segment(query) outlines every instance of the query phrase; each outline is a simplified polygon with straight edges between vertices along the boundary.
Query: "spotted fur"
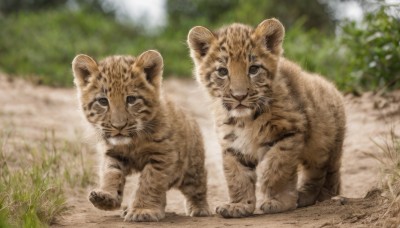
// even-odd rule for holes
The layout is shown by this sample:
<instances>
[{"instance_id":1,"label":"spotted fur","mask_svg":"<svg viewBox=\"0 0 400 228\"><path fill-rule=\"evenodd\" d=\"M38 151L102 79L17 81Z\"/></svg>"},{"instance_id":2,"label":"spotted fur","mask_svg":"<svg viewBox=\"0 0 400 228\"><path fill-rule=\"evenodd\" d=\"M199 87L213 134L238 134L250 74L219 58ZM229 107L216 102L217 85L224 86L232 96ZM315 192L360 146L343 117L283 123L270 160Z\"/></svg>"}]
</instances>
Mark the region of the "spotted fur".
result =
<instances>
[{"instance_id":1,"label":"spotted fur","mask_svg":"<svg viewBox=\"0 0 400 228\"><path fill-rule=\"evenodd\" d=\"M213 32L204 27L198 26L191 29L188 35L188 43L195 68L196 78L212 97L217 131L223 152L223 164L229 190L230 203L217 207L216 212L224 217L241 217L248 216L254 212L256 204L255 187L257 177L255 170L256 165L262 165L260 183L264 198L260 208L265 213L277 213L313 204L318 200L323 200L339 194L340 188L340 170L342 147L345 131L345 116L342 96L334 86L320 76L306 72L294 63L282 57L282 43L284 36L284 27L277 19L268 19L259 24L256 28L241 24L233 24Z\"/></svg>"},{"instance_id":2,"label":"spotted fur","mask_svg":"<svg viewBox=\"0 0 400 228\"><path fill-rule=\"evenodd\" d=\"M80 104L87 120L94 128L99 137L99 150L102 160L100 171L100 187L90 193L89 200L98 208L104 210L112 210L120 208L123 195L126 176L137 171L141 173L138 187L135 198L125 213L125 221L158 221L165 217L166 195L167 190L173 187L179 189L186 198L186 211L189 216L206 216L210 214L206 194L206 171L204 167L205 156L202 138L199 128L195 121L187 116L175 105L162 94L161 87L163 60L160 54L155 51L146 51L137 58L129 56L111 56L98 63L90 57L85 55L78 55L73 61L74 81L77 87Z\"/></svg>"}]
</instances>

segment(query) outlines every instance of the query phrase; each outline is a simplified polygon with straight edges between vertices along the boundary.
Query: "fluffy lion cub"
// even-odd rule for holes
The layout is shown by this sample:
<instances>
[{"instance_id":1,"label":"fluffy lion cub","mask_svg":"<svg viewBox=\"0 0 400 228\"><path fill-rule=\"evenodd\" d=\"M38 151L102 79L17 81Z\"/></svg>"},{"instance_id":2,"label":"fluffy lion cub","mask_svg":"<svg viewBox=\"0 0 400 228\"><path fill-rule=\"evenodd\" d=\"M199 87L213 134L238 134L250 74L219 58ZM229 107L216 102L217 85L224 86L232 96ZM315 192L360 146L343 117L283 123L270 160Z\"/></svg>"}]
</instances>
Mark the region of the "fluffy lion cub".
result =
<instances>
[{"instance_id":1,"label":"fluffy lion cub","mask_svg":"<svg viewBox=\"0 0 400 228\"><path fill-rule=\"evenodd\" d=\"M89 199L95 207L104 210L112 210L120 208L122 200L126 176L132 173L140 172L139 185L134 199L125 212L125 221L158 221L165 217L166 191L172 187L178 188L186 198L186 213L191 216L206 216L210 214L206 193L206 171L204 167L205 156L202 138L198 125L164 96L161 90L163 63L162 57L158 52L150 50L143 53L137 58L129 56L111 56L98 63L90 57L82 54L75 57L72 63L75 84L77 88L80 105L87 120L94 128L99 137L99 152L102 159L100 170L100 187L90 193Z\"/></svg>"},{"instance_id":2,"label":"fluffy lion cub","mask_svg":"<svg viewBox=\"0 0 400 228\"><path fill-rule=\"evenodd\" d=\"M277 213L313 204L318 200L325 200L340 193L340 171L342 148L345 131L345 115L342 96L333 85L320 76L303 71L298 65L282 57L282 43L284 36L284 27L277 19L269 19L262 22L255 28L241 24L233 24L213 32L204 27L198 26L191 29L188 35L188 40L191 56L195 64L195 72L198 80L208 91L214 102L214 113L219 140L223 151L223 164L229 190L230 203L217 207L216 212L224 217L243 217L254 213L256 202L255 192L257 164L262 163L260 184L263 197L260 209L265 213Z\"/></svg>"}]
</instances>

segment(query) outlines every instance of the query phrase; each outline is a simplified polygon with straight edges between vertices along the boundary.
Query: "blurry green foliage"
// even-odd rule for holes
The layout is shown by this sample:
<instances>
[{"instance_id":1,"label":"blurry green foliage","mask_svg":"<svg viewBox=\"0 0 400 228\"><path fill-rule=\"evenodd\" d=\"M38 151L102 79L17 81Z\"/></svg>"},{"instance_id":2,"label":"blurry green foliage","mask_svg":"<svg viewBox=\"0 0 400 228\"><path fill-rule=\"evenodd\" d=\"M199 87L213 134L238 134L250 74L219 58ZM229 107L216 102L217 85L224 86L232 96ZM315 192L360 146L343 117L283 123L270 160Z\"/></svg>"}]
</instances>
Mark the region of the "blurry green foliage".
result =
<instances>
[{"instance_id":1,"label":"blurry green foliage","mask_svg":"<svg viewBox=\"0 0 400 228\"><path fill-rule=\"evenodd\" d=\"M23 11L36 11L64 5L66 4L68 0L1 0L0 3L0 12L3 14L10 14Z\"/></svg>"},{"instance_id":2,"label":"blurry green foliage","mask_svg":"<svg viewBox=\"0 0 400 228\"><path fill-rule=\"evenodd\" d=\"M63 8L69 5L73 5L78 6L83 8L87 8L94 12L100 12L105 15L110 15L113 13L102 10L101 0L0 0L0 15L2 14L6 15L18 13L23 12L39 12L45 10L53 10L59 8Z\"/></svg>"},{"instance_id":3,"label":"blurry green foliage","mask_svg":"<svg viewBox=\"0 0 400 228\"><path fill-rule=\"evenodd\" d=\"M223 16L228 12L234 9L238 4L238 0L221 0L217 1L213 0L190 0L192 1L184 0L167 0L167 7L169 27L173 28L179 26L184 25L186 21L194 21L204 19L213 24L218 23Z\"/></svg>"},{"instance_id":4,"label":"blurry green foliage","mask_svg":"<svg viewBox=\"0 0 400 228\"><path fill-rule=\"evenodd\" d=\"M331 10L326 3L322 1L286 0L253 0L249 1L245 0L237 0L238 3L234 9L235 10L228 11L223 20L230 22L235 22L239 21L247 24L256 25L266 18L274 17L280 20L285 26L286 30L290 30L294 26L298 26L298 20L301 19L303 27L306 31L310 29L317 29L320 33L329 34L333 34L335 27L335 21Z\"/></svg>"},{"instance_id":5,"label":"blurry green foliage","mask_svg":"<svg viewBox=\"0 0 400 228\"><path fill-rule=\"evenodd\" d=\"M72 85L72 78L70 68L70 64L75 55L81 53L85 53L97 57L118 52L125 53L130 53L124 48L131 46L135 46L131 40L137 35L134 29L127 28L103 17L103 16L94 12L88 16L84 11L74 12L66 10L52 10L48 11L44 11L39 14L31 12L20 13L7 17L0 21L1 32L0 33L0 63L1 69L9 73L28 76L33 74L41 83L58 86Z\"/></svg>"},{"instance_id":6,"label":"blurry green foliage","mask_svg":"<svg viewBox=\"0 0 400 228\"><path fill-rule=\"evenodd\" d=\"M400 84L400 19L389 13L387 13L391 6L387 6L383 5L377 12L370 12L365 15L361 25L354 22L347 22L343 27L343 34L341 43L346 49L347 66L346 71L348 73L349 81L348 86L358 90L364 89L399 88Z\"/></svg>"},{"instance_id":7,"label":"blurry green foliage","mask_svg":"<svg viewBox=\"0 0 400 228\"><path fill-rule=\"evenodd\" d=\"M286 37L284 42L285 56L298 62L307 70L329 75L330 78L335 79L335 72L337 64L341 61L337 52L337 48L332 45L336 42L332 34L335 27L335 23L332 15L327 5L318 1L311 1L306 3L300 0L272 0L268 1L262 0L223 0L219 1L209 0L167 0L168 24L163 33L157 38L162 40L166 37L171 37L171 40L177 40L179 44L173 51L184 58L180 58L179 65L173 66L174 70L182 66L192 66L191 60L188 57L188 51L186 45L182 45L186 39L187 33L194 25L201 25L209 28L213 30L231 23L238 22L255 26L264 20L271 17L275 17L279 19L283 22L286 29ZM191 69L186 67L180 71L185 72L187 76L191 73L185 69ZM172 67L166 64L166 68Z\"/></svg>"},{"instance_id":8,"label":"blurry green foliage","mask_svg":"<svg viewBox=\"0 0 400 228\"><path fill-rule=\"evenodd\" d=\"M146 34L143 29L137 26L119 24L106 13L102 11L100 0L74 0L80 6L78 10L73 11L64 6L65 0L56 1L42 0L18 0L14 1L4 0L0 6L0 10L7 15L0 22L0 69L10 74L22 75L39 83L56 86L72 86L72 80L70 64L76 54L83 53L90 55L98 60L105 56L117 54L126 54L137 55L148 49L157 49L163 54L165 64L164 75L192 76L192 64L186 44L186 36L190 28L196 25L202 25L213 29L237 21L255 26L264 19L270 17L268 12L275 12L275 8L269 9L274 4L259 0L248 1L234 0L223 0L219 1L207 0L194 0L190 1L172 0L167 0L168 26L156 35ZM287 37L306 40L308 45L316 39L304 33L303 26L307 28L309 20L305 17L301 23L295 24L294 35L290 36L290 30ZM307 64L312 60L311 55L301 56ZM272 16L280 17L290 6L282 7L281 13ZM304 7L297 11L296 16L301 14ZM293 3L301 5L300 0ZM323 10L322 4L316 4ZM286 42L290 47L290 38ZM309 64L313 66L318 64Z\"/></svg>"},{"instance_id":9,"label":"blurry green foliage","mask_svg":"<svg viewBox=\"0 0 400 228\"><path fill-rule=\"evenodd\" d=\"M286 0L222 0L218 1L212 0L167 0L167 8L170 27L184 25L188 21L194 22L202 20L206 26L214 26L218 27L223 24L229 24L235 22L239 22L255 26L263 20L267 18L276 17L288 28L297 23L298 19L303 18L303 23L304 28L309 29L314 28L326 33L333 33L335 29L335 21L331 11L327 4L322 1Z\"/></svg>"},{"instance_id":10,"label":"blurry green foliage","mask_svg":"<svg viewBox=\"0 0 400 228\"><path fill-rule=\"evenodd\" d=\"M283 44L284 48L284 56L289 59L294 61L300 65L304 69L311 72L320 74L335 82L340 88L344 88L345 84L345 78L342 77L343 71L342 66L345 64L342 51L340 50L338 42L333 36L321 33L318 29L313 29L305 30L303 24L305 19L300 19L292 26L290 30L286 31L285 39Z\"/></svg>"},{"instance_id":11,"label":"blurry green foliage","mask_svg":"<svg viewBox=\"0 0 400 228\"><path fill-rule=\"evenodd\" d=\"M72 11L66 8L54 10L44 10L39 13L33 12L21 12L10 15L0 21L0 70L10 74L19 75L41 84L56 86L72 86L71 62L75 55L82 53L88 54L98 60L109 55L138 55L142 52L149 49L157 49L163 54L165 65L165 75L191 76L191 64L185 42L187 30L167 30L159 37L144 34L142 28L118 23L112 19L97 11L93 12L85 7L77 11Z\"/></svg>"},{"instance_id":12,"label":"blurry green foliage","mask_svg":"<svg viewBox=\"0 0 400 228\"><path fill-rule=\"evenodd\" d=\"M201 25L213 29L235 22L239 22L255 26L266 18L275 17L282 21L286 29L284 45L286 57L297 62L306 70L322 74L334 81L343 90L349 91L374 88L392 84L398 87L399 61L400 22L383 9L379 11L373 10L367 13L361 27L353 22L347 22L338 38L334 34L336 22L326 1L276 0L223 0L219 1L209 0L167 0L168 23L166 27L155 33L148 33L143 25L119 24L112 17L113 12L105 11L102 7L101 0L62 0L58 1L42 0L5 0L0 3L0 28L0 71L32 78L41 83L56 86L72 86L70 63L76 54L83 53L90 55L98 60L108 55L121 54L137 55L148 49L157 49L163 54L165 64L164 71L166 76L172 75L188 77L192 77L192 64L186 42L187 33L194 25ZM73 10L65 6L73 2L79 7ZM36 5L26 4L34 1Z\"/></svg>"}]
</instances>

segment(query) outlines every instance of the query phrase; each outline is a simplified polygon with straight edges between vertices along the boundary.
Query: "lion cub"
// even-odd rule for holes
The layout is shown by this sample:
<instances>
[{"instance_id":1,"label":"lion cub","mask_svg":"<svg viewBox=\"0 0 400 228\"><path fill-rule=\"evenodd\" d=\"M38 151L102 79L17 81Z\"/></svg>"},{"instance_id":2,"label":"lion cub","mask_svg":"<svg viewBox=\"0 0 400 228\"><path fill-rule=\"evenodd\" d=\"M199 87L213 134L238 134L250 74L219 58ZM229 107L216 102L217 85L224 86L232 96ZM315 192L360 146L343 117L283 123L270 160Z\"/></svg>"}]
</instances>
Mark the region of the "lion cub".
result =
<instances>
[{"instance_id":1,"label":"lion cub","mask_svg":"<svg viewBox=\"0 0 400 228\"><path fill-rule=\"evenodd\" d=\"M163 95L161 88L163 61L162 57L158 52L150 50L143 53L137 58L129 56L111 56L98 63L90 57L82 54L75 57L72 63L74 82L77 87L80 104L87 121L92 125L101 139L99 141L100 155L102 159L100 171L100 187L90 193L89 199L95 207L104 210L112 210L120 208L122 200L126 176L132 173L141 172L136 197L125 212L125 221L158 221L165 217L166 195L167 190L173 187L178 188L186 198L186 213L191 216L208 216L210 213L207 201L207 174L204 166L205 158L202 136L198 126L194 120L186 115Z\"/></svg>"},{"instance_id":2,"label":"lion cub","mask_svg":"<svg viewBox=\"0 0 400 228\"><path fill-rule=\"evenodd\" d=\"M216 212L224 217L241 217L248 216L254 212L256 203L255 188L257 179L255 169L258 163L262 163L260 183L264 198L260 208L265 213L277 213L313 204L318 200L325 200L340 193L340 171L342 148L345 131L345 115L342 96L334 86L320 76L303 71L300 67L282 56L282 43L284 36L284 27L277 19L268 19L259 24L256 28L241 24L233 24L213 32L204 27L198 26L191 29L188 35L188 40L191 56L194 61L197 80L207 89L214 102L214 113L219 140L223 151L223 166L229 189L230 203L217 207Z\"/></svg>"}]
</instances>

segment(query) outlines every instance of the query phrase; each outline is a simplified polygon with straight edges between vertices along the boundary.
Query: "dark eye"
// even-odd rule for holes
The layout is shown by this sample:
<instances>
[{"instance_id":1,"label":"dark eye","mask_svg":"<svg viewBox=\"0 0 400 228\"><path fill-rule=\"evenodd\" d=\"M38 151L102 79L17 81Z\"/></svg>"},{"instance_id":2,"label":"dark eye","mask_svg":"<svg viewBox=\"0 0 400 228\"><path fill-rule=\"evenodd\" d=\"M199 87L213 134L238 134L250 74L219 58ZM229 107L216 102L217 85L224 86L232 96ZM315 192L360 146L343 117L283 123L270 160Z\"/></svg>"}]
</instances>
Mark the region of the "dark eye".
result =
<instances>
[{"instance_id":1,"label":"dark eye","mask_svg":"<svg viewBox=\"0 0 400 228\"><path fill-rule=\"evenodd\" d=\"M249 70L249 74L253 74L253 75L258 73L258 72L260 68L260 66L255 65L251 65L253 66L250 66Z\"/></svg>"},{"instance_id":2,"label":"dark eye","mask_svg":"<svg viewBox=\"0 0 400 228\"><path fill-rule=\"evenodd\" d=\"M134 104L136 100L136 97L132 96L128 96L126 99L126 102L129 104Z\"/></svg>"},{"instance_id":3,"label":"dark eye","mask_svg":"<svg viewBox=\"0 0 400 228\"><path fill-rule=\"evenodd\" d=\"M104 106L108 106L108 99L106 98L99 98L98 101L100 105Z\"/></svg>"},{"instance_id":4,"label":"dark eye","mask_svg":"<svg viewBox=\"0 0 400 228\"><path fill-rule=\"evenodd\" d=\"M224 76L228 75L228 69L221 67L223 68L219 68L218 71L217 69L219 76Z\"/></svg>"}]
</instances>

